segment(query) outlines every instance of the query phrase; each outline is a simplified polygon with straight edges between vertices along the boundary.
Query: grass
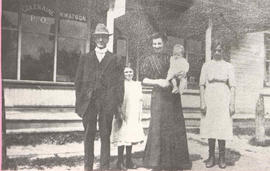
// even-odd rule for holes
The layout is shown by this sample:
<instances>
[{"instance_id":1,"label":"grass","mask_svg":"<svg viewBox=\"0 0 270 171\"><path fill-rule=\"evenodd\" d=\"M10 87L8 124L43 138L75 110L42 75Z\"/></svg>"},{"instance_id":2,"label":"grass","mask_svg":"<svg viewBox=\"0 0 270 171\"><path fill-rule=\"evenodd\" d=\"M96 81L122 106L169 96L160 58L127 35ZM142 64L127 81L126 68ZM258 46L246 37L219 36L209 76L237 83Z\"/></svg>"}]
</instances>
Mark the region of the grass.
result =
<instances>
[{"instance_id":1,"label":"grass","mask_svg":"<svg viewBox=\"0 0 270 171\"><path fill-rule=\"evenodd\" d=\"M54 156L56 157L45 158L39 159L39 158L32 160L31 160L28 158L21 158L9 159L7 160L8 166L9 169L13 170L17 170L18 168L23 166L23 167L27 166L26 170L27 169L34 169L43 170L46 168L52 168L56 166L64 166L73 167L82 164L84 159L83 156L64 157L60 157L56 155Z\"/></svg>"},{"instance_id":2,"label":"grass","mask_svg":"<svg viewBox=\"0 0 270 171\"><path fill-rule=\"evenodd\" d=\"M68 143L77 142L79 143L83 141L83 136L84 138L83 132L70 132L66 133L45 133L39 134L35 133L31 134L18 134L20 135L12 134L6 135L6 142L7 146L18 145L31 145L33 146L41 144L52 144L63 145Z\"/></svg>"}]
</instances>

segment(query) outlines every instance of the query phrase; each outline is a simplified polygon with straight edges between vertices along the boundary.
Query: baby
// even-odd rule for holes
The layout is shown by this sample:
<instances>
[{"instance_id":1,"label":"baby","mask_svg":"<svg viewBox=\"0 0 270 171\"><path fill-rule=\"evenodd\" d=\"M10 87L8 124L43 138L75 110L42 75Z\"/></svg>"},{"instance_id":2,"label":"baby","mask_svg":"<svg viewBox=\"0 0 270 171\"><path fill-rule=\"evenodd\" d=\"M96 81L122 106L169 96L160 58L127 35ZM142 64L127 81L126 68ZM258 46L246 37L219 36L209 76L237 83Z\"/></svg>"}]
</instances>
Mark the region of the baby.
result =
<instances>
[{"instance_id":1,"label":"baby","mask_svg":"<svg viewBox=\"0 0 270 171\"><path fill-rule=\"evenodd\" d=\"M172 93L178 93L183 94L183 90L186 89L187 85L186 74L188 72L189 68L189 64L185 58L184 57L184 48L182 45L178 44L176 44L173 49L173 56L171 56L170 61L170 67L168 71L167 77L166 79L172 83L173 87ZM180 81L179 86L177 83L177 77Z\"/></svg>"}]
</instances>

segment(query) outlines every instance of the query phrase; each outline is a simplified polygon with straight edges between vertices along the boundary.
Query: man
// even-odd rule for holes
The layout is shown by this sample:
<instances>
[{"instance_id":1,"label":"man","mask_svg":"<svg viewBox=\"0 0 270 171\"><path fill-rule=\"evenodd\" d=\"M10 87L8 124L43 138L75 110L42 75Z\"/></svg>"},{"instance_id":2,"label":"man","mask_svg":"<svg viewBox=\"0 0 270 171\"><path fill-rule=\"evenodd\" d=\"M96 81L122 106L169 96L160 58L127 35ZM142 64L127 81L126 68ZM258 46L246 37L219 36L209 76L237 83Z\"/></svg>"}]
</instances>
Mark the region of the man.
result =
<instances>
[{"instance_id":1,"label":"man","mask_svg":"<svg viewBox=\"0 0 270 171\"><path fill-rule=\"evenodd\" d=\"M121 105L123 100L124 88L124 76L123 71L124 62L108 51L107 46L110 34L104 24L98 24L93 34L96 46L95 50L81 57L79 63L76 75L75 83L76 95L76 113L82 117L85 132L84 136L84 166L85 170L93 170L94 154L94 143L96 132L97 117L99 124L99 129L101 141L100 168L105 170L109 169L110 155L110 138L113 115L115 115L120 121L121 111Z\"/></svg>"}]
</instances>

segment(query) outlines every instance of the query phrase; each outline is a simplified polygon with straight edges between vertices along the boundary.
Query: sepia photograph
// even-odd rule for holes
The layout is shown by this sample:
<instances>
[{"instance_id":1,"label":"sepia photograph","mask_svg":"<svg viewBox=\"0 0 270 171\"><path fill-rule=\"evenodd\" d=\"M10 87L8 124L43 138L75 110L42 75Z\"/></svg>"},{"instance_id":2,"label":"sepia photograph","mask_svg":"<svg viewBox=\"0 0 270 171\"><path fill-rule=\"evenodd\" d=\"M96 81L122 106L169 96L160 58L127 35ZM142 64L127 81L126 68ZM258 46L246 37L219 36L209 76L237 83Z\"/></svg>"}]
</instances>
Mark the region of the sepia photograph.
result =
<instances>
[{"instance_id":1,"label":"sepia photograph","mask_svg":"<svg viewBox=\"0 0 270 171\"><path fill-rule=\"evenodd\" d=\"M156 171L270 171L270 0L1 0L1 56L2 100L2 157L1 170L34 171L38 170L51 171L93 171L125 171L129 170Z\"/></svg>"}]
</instances>

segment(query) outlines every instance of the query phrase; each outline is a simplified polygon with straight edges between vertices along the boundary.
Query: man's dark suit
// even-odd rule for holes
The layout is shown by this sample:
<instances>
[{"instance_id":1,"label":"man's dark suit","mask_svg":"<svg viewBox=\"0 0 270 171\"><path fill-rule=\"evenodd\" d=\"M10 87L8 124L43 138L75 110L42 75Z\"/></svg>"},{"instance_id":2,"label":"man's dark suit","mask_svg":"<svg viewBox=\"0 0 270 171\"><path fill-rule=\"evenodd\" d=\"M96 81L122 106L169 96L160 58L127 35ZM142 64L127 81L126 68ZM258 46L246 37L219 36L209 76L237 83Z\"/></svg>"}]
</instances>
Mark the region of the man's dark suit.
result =
<instances>
[{"instance_id":1,"label":"man's dark suit","mask_svg":"<svg viewBox=\"0 0 270 171\"><path fill-rule=\"evenodd\" d=\"M112 124L113 115L118 113L117 109L123 103L124 87L123 61L108 51L100 63L96 57L95 50L81 57L78 67L75 81L76 95L76 112L81 116L83 120L83 124L85 131L84 143L85 163L85 168L91 170L93 166L94 154L94 142L96 131L97 115L99 119L99 129L101 141L101 154L100 165L101 169L109 169L110 151L110 136Z\"/></svg>"}]
</instances>

